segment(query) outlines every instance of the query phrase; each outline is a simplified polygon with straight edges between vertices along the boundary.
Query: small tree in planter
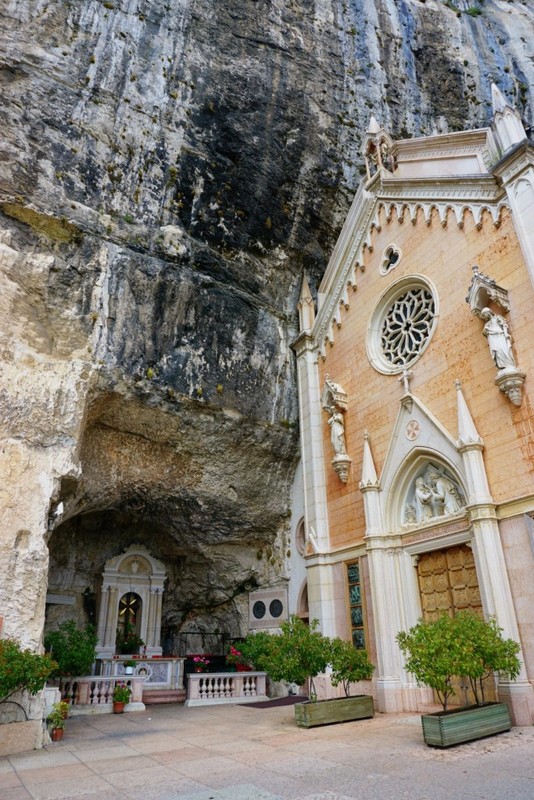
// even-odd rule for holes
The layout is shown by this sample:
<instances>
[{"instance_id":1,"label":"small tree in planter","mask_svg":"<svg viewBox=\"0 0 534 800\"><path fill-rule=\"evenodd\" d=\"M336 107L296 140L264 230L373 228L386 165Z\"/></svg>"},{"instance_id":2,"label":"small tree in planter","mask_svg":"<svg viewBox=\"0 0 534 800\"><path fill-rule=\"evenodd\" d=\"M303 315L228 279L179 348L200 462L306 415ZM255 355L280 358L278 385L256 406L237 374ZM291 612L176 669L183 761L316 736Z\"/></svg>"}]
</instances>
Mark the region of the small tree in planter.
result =
<instances>
[{"instance_id":1,"label":"small tree in planter","mask_svg":"<svg viewBox=\"0 0 534 800\"><path fill-rule=\"evenodd\" d=\"M356 649L351 642L337 638L332 640L331 645L331 660L330 662L332 670L331 679L332 686L338 686L341 682L347 698L350 696L350 683L371 678L375 667L368 659L367 652L364 650Z\"/></svg>"},{"instance_id":2,"label":"small tree in planter","mask_svg":"<svg viewBox=\"0 0 534 800\"><path fill-rule=\"evenodd\" d=\"M274 681L285 681L300 686L309 681L310 700L316 700L316 694L313 678L325 671L330 659L330 640L322 635L317 629L319 623L316 619L308 626L294 614L289 620L281 623L281 633L273 634L262 632L250 635L241 645L241 653L245 659L253 662L257 669L267 672Z\"/></svg>"},{"instance_id":3,"label":"small tree in planter","mask_svg":"<svg viewBox=\"0 0 534 800\"><path fill-rule=\"evenodd\" d=\"M329 663L334 659L332 640L324 636L317 630L318 621L314 620L309 627L297 617L293 615L288 621L281 624L282 633L271 635L263 631L249 636L241 646L242 655L252 661L257 668L268 672L271 678L276 681L281 680L302 685L309 680L311 702L295 704L295 717L299 727L310 727L374 716L372 698L368 696L338 699L316 702L314 679L319 673L324 673ZM343 648L339 643L336 647L338 674L348 675L348 660L342 664L341 659ZM358 659L362 671L358 675L368 674L368 668L363 668L362 662Z\"/></svg>"},{"instance_id":4,"label":"small tree in planter","mask_svg":"<svg viewBox=\"0 0 534 800\"><path fill-rule=\"evenodd\" d=\"M511 727L508 707L502 703L485 704L482 683L485 677L497 671L513 680L519 674L521 665L517 655L520 646L511 639L503 639L501 629L492 617L487 622L471 612L461 612L454 617L443 616L434 621L421 621L407 632L400 632L396 639L406 659L404 667L416 677L419 684L424 684L435 690L443 706L443 713L424 715L422 719L425 741L430 745L445 747L507 730ZM448 700L455 692L452 682L453 676L469 678L477 706L447 711Z\"/></svg>"}]
</instances>

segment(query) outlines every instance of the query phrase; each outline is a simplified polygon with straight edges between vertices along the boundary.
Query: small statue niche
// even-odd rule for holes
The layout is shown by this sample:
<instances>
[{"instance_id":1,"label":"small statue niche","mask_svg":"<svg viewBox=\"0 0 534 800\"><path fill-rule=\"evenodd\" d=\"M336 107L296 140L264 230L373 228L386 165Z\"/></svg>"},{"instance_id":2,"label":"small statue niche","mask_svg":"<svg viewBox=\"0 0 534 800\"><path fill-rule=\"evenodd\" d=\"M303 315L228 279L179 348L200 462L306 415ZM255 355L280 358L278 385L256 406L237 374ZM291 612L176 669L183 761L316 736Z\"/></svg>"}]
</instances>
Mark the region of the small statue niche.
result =
<instances>
[{"instance_id":1,"label":"small statue niche","mask_svg":"<svg viewBox=\"0 0 534 800\"><path fill-rule=\"evenodd\" d=\"M347 396L342 387L334 382L326 374L324 388L322 393L321 402L323 409L329 414L328 423L330 430L330 437L333 456L331 463L334 470L343 483L347 483L351 460L347 453L346 447L344 414L347 408Z\"/></svg>"},{"instance_id":2,"label":"small statue niche","mask_svg":"<svg viewBox=\"0 0 534 800\"><path fill-rule=\"evenodd\" d=\"M479 272L478 267L474 265L472 279L466 300L474 314L485 323L482 332L486 338L492 359L498 371L495 379L495 383L501 392L506 395L514 405L520 406L522 401L522 387L526 376L518 367L512 349L512 338L509 326L504 316L509 310L508 292L489 277ZM489 305L500 310L495 312Z\"/></svg>"}]
</instances>

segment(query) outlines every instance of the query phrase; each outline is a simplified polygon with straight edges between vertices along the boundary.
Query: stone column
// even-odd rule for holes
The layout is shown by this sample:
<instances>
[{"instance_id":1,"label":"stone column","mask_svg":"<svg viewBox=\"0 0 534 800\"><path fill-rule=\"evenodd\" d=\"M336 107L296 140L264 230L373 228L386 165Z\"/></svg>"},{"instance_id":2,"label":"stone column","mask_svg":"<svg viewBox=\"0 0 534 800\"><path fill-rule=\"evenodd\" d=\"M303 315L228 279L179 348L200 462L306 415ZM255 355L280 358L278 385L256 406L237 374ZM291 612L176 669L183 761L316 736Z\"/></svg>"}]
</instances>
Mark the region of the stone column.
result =
<instances>
[{"instance_id":1,"label":"stone column","mask_svg":"<svg viewBox=\"0 0 534 800\"><path fill-rule=\"evenodd\" d=\"M301 453L303 473L304 510L306 537L310 548L319 558L310 560L307 573L310 619L319 618L322 632L327 636L336 636L335 611L335 600L332 583L332 569L324 558L330 547L327 509L325 467L324 463L322 419L320 400L321 392L317 362L317 352L309 331L302 331L298 338L292 345L297 355L297 373L299 392L301 438Z\"/></svg>"},{"instance_id":2,"label":"stone column","mask_svg":"<svg viewBox=\"0 0 534 800\"><path fill-rule=\"evenodd\" d=\"M106 623L108 615L109 601L109 586L103 586L101 591L100 600L99 615L97 631L98 633L97 657L100 657L101 651L104 650L106 643Z\"/></svg>"},{"instance_id":3,"label":"stone column","mask_svg":"<svg viewBox=\"0 0 534 800\"><path fill-rule=\"evenodd\" d=\"M104 646L107 651L115 652L116 631L118 620L118 604L119 600L117 587L110 587L108 594L108 604L105 631L104 634Z\"/></svg>"},{"instance_id":4,"label":"stone column","mask_svg":"<svg viewBox=\"0 0 534 800\"><path fill-rule=\"evenodd\" d=\"M489 488L483 457L484 444L475 427L460 386L457 381L459 442L457 446L464 462L468 495L468 506L473 532L474 554L483 606L486 615L493 615L506 636L520 642L519 632L494 503ZM514 724L532 724L534 708L534 693L525 671L523 653L519 652L523 667L515 682L501 680L499 686L499 696L508 702Z\"/></svg>"},{"instance_id":5,"label":"stone column","mask_svg":"<svg viewBox=\"0 0 534 800\"><path fill-rule=\"evenodd\" d=\"M402 667L399 649L395 640L396 634L400 629L398 580L396 567L400 551L397 537L386 536L383 524L379 482L373 460L367 431L364 437L364 447L360 488L363 495L366 524L366 539L375 625L378 663L377 678L377 695L379 711L395 713L403 710L401 674Z\"/></svg>"}]
</instances>

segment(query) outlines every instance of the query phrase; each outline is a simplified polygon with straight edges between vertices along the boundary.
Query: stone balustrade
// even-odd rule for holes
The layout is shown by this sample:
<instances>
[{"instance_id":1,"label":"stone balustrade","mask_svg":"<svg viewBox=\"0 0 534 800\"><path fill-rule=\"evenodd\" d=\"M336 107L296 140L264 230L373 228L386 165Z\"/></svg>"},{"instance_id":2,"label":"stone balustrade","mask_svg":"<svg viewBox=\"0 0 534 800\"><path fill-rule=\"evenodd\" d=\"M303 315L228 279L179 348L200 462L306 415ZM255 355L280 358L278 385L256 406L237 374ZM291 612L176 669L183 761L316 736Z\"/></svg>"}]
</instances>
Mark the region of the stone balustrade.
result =
<instances>
[{"instance_id":1,"label":"stone balustrade","mask_svg":"<svg viewBox=\"0 0 534 800\"><path fill-rule=\"evenodd\" d=\"M113 692L116 684L126 684L131 690L130 702L125 706L125 711L145 710L145 706L142 700L143 687L145 680L145 676L86 676L63 680L61 684L62 699L70 703L70 715L94 713L111 713L113 709Z\"/></svg>"},{"instance_id":2,"label":"stone balustrade","mask_svg":"<svg viewBox=\"0 0 534 800\"><path fill-rule=\"evenodd\" d=\"M268 699L266 692L266 672L225 672L223 673L192 673L188 675L188 681L186 706L192 706L216 704L257 702Z\"/></svg>"}]
</instances>

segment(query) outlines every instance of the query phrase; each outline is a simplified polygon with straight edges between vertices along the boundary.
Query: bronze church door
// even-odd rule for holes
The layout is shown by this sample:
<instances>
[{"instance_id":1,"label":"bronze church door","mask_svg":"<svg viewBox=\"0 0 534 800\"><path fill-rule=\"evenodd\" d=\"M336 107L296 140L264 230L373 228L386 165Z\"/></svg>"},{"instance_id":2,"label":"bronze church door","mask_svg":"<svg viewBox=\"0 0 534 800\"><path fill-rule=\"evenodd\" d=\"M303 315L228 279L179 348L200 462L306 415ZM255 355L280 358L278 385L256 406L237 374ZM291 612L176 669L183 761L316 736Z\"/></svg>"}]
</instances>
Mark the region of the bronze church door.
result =
<instances>
[{"instance_id":1,"label":"bronze church door","mask_svg":"<svg viewBox=\"0 0 534 800\"><path fill-rule=\"evenodd\" d=\"M434 620L444 613L451 615L458 611L469 610L483 616L483 612L473 552L466 544L457 546L421 555L417 565L417 569L423 620ZM472 694L468 689L467 681L454 680L456 694L451 700L451 705L463 705L474 701ZM485 696L488 701L495 700L495 690L494 681L491 676L484 683Z\"/></svg>"}]
</instances>

